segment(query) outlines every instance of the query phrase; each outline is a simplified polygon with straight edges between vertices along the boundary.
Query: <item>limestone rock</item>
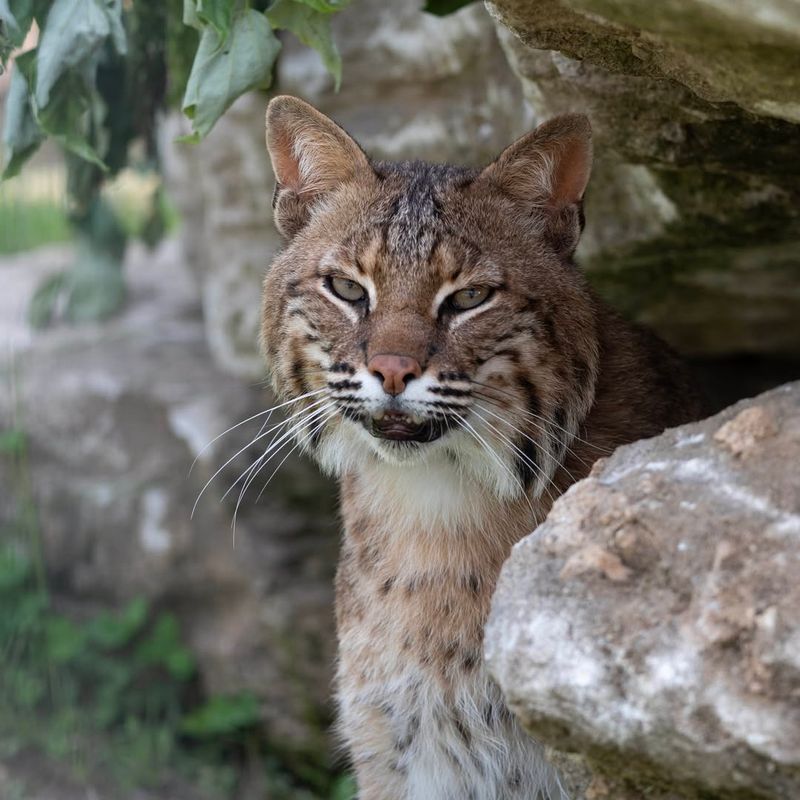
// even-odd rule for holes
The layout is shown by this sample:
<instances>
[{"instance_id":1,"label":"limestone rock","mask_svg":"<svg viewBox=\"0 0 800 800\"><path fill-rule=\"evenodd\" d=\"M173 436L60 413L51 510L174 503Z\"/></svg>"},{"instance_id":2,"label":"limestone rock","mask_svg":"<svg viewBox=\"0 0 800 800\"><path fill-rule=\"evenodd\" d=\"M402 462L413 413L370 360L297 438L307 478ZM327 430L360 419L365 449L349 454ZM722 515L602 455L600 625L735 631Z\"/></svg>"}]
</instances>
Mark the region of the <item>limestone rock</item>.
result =
<instances>
[{"instance_id":1,"label":"limestone rock","mask_svg":"<svg viewBox=\"0 0 800 800\"><path fill-rule=\"evenodd\" d=\"M4 260L1 339L12 343L10 353L0 351L0 431L10 426L12 417L29 434L32 492L41 528L50 586L56 599L77 611L118 606L137 596L176 613L198 662L205 685L211 692L253 691L260 699L269 731L285 748L326 753L321 733L327 713L334 646L331 585L338 540L333 488L310 463L290 457L258 504L255 500L263 481L242 502L234 540L230 525L237 491L220 505L220 497L261 450L261 445L246 446L262 424L260 418L238 428L205 448L218 434L270 405L270 395L215 368L206 347L197 291L175 241L166 241L154 255L133 247L126 265L130 290L128 308L112 321L76 327L61 326L31 334L23 320L31 293L45 275L71 258L68 250L51 249ZM0 524L22 490L13 474L3 474L0 461ZM232 457L207 490L191 517L193 505L204 484Z\"/></svg>"},{"instance_id":2,"label":"limestone rock","mask_svg":"<svg viewBox=\"0 0 800 800\"><path fill-rule=\"evenodd\" d=\"M516 547L502 571L486 635L486 658L510 705L532 734L572 759L574 798L787 798L800 796L800 474L800 383L793 383L738 404L705 421L673 429L660 436L620 448L557 501L545 523Z\"/></svg>"},{"instance_id":3,"label":"limestone rock","mask_svg":"<svg viewBox=\"0 0 800 800\"><path fill-rule=\"evenodd\" d=\"M593 0L493 0L486 5L497 20L503 44L538 120L567 110L589 113L595 132L596 167L586 200L587 229L578 256L594 285L617 307L653 327L684 353L715 355L743 352L796 354L800 349L800 103L800 11L792 0L672 0L657 3Z\"/></svg>"}]
</instances>

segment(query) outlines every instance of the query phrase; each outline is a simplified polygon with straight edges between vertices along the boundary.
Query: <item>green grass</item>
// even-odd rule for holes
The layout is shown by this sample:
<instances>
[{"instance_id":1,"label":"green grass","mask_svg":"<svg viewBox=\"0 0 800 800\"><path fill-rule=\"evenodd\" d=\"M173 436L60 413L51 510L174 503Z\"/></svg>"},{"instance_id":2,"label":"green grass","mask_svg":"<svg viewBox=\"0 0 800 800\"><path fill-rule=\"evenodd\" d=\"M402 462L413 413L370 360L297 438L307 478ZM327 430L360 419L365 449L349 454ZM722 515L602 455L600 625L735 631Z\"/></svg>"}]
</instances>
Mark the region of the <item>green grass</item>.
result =
<instances>
[{"instance_id":1,"label":"green grass","mask_svg":"<svg viewBox=\"0 0 800 800\"><path fill-rule=\"evenodd\" d=\"M69 241L73 235L67 212L64 167L57 166L33 169L6 183L0 183L0 256L15 254L53 243ZM159 186L158 177L153 173L139 173L133 170L125 170L104 188L103 196L107 198L128 238L140 238L149 243L155 243L161 235L175 232L179 224L179 214Z\"/></svg>"},{"instance_id":2,"label":"green grass","mask_svg":"<svg viewBox=\"0 0 800 800\"><path fill-rule=\"evenodd\" d=\"M19 200L5 196L0 186L0 255L8 255L26 251L47 244L68 241L72 234L64 205L51 200Z\"/></svg>"}]
</instances>

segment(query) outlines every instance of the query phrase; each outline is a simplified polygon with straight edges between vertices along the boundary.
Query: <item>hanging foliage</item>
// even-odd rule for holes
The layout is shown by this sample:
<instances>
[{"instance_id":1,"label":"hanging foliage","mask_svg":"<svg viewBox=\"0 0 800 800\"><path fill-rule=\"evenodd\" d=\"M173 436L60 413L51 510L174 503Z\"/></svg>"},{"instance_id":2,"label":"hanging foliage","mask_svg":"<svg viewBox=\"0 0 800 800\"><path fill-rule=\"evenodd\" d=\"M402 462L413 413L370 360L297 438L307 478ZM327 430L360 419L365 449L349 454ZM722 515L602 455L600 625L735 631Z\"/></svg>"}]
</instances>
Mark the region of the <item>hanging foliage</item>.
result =
<instances>
[{"instance_id":1,"label":"hanging foliage","mask_svg":"<svg viewBox=\"0 0 800 800\"><path fill-rule=\"evenodd\" d=\"M345 7L350 0L262 0L166 0L162 2L133 2L129 0L0 0L0 66L4 69L14 62L4 113L2 178L15 177L46 138L56 141L66 154L69 214L78 234L78 261L72 272L49 280L34 300L32 322L45 325L59 308L62 315L75 321L106 316L118 308L125 295L121 264L126 236L100 192L103 184L123 168L158 169L156 115L169 104L178 104L192 123L191 142L202 139L237 98L251 89L268 88L281 46L276 30L288 30L317 51L339 87L342 63L331 34L331 15ZM20 53L34 25L39 28L35 47ZM154 215L163 203L155 196Z\"/></svg>"}]
</instances>

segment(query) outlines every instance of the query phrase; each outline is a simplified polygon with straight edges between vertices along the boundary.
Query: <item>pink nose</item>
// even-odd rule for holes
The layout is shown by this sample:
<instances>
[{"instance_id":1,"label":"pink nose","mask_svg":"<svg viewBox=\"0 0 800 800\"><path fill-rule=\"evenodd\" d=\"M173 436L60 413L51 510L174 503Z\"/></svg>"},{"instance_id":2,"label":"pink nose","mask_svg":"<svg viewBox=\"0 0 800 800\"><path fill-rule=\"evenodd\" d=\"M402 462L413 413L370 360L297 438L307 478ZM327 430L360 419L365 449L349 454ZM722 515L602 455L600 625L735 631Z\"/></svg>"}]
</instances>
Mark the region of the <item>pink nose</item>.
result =
<instances>
[{"instance_id":1,"label":"pink nose","mask_svg":"<svg viewBox=\"0 0 800 800\"><path fill-rule=\"evenodd\" d=\"M367 366L369 372L380 379L384 389L389 395L396 396L403 392L408 382L413 379L421 377L422 371L420 365L415 359L409 357L391 354L383 354L372 357Z\"/></svg>"}]
</instances>

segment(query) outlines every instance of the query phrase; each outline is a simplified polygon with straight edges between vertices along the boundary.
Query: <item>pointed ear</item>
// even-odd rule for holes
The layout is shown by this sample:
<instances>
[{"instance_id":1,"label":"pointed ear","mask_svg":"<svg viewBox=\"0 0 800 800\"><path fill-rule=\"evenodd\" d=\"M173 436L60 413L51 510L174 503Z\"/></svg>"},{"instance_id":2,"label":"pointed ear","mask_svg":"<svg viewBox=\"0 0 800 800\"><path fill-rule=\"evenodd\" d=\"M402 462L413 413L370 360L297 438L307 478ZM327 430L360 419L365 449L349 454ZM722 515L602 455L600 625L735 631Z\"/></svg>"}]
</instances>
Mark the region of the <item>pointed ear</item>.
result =
<instances>
[{"instance_id":1,"label":"pointed ear","mask_svg":"<svg viewBox=\"0 0 800 800\"><path fill-rule=\"evenodd\" d=\"M590 175L592 160L591 126L587 116L579 114L567 114L549 120L511 145L490 165L479 176L514 198L543 224L543 232L559 253L569 256L575 249L583 225L582 200Z\"/></svg>"},{"instance_id":2,"label":"pointed ear","mask_svg":"<svg viewBox=\"0 0 800 800\"><path fill-rule=\"evenodd\" d=\"M305 102L290 96L277 96L270 101L266 115L266 141L277 183L274 201L275 219L279 231L288 238L294 236L307 222L313 205L316 200L342 183L371 170L367 157L353 139L330 119Z\"/></svg>"}]
</instances>

